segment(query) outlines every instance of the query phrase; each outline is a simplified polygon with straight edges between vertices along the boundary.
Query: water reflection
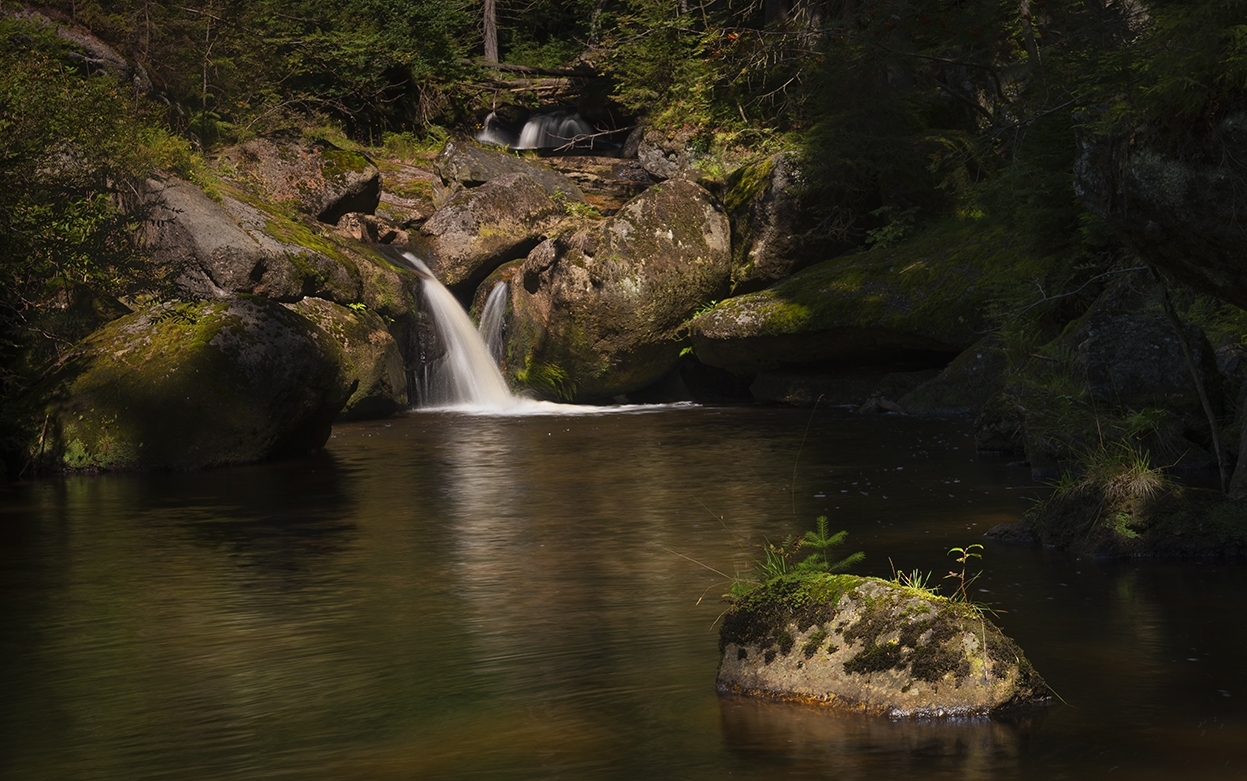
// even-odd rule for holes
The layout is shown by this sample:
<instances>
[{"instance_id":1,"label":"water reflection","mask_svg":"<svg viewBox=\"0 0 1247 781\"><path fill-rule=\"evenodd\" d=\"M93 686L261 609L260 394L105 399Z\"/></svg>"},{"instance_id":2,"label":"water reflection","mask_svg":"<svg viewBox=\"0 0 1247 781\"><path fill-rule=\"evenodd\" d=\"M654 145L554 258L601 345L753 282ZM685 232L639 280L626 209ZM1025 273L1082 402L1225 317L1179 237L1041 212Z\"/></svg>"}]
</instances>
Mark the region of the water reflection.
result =
<instances>
[{"instance_id":1,"label":"water reflection","mask_svg":"<svg viewBox=\"0 0 1247 781\"><path fill-rule=\"evenodd\" d=\"M973 455L967 426L826 412L685 408L644 415L494 418L438 413L338 427L324 458L190 474L92 476L0 488L0 776L24 779L209 777L231 779L283 776L313 779L438 778L853 778L917 775L928 778L1091 778L1121 772L1133 778L1247 775L1238 741L1247 737L1247 627L1233 618L1247 609L1247 568L1228 563L1096 562L1041 549L988 547L979 595L1000 610L999 621L1070 705L1054 707L1040 724L893 723L715 696L718 599L729 583L706 566L728 573L748 569L762 540L802 532L823 512L867 555L867 573L890 576L892 567L946 573L948 548L976 540L989 525L1018 516L1036 490L1025 471Z\"/></svg>"},{"instance_id":2,"label":"water reflection","mask_svg":"<svg viewBox=\"0 0 1247 781\"><path fill-rule=\"evenodd\" d=\"M838 712L798 704L725 697L721 703L724 742L735 752L749 757L758 764L781 763L813 775L828 770L844 781L904 776L961 778L970 781L999 778L1016 773L1025 754L1027 741L1046 715L1046 710L1009 722L985 719L942 721L896 720Z\"/></svg>"}]
</instances>

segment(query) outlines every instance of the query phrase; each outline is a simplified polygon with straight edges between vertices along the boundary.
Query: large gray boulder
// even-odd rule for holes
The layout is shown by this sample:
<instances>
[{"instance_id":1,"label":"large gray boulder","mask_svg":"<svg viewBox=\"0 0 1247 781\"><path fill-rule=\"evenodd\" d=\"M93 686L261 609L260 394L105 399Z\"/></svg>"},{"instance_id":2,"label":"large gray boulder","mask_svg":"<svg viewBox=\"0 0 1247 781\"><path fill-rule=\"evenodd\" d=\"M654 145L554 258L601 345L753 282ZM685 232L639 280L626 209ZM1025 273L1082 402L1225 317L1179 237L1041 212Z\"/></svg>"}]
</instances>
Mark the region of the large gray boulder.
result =
<instances>
[{"instance_id":1,"label":"large gray boulder","mask_svg":"<svg viewBox=\"0 0 1247 781\"><path fill-rule=\"evenodd\" d=\"M542 392L577 400L597 399L632 392L657 380L676 366L683 344L683 324L701 305L725 293L730 273L729 229L727 220L709 194L695 183L677 180L652 188L625 205L615 216L595 226L544 241L526 259L517 284L512 284L507 363L514 380Z\"/></svg>"},{"instance_id":2,"label":"large gray boulder","mask_svg":"<svg viewBox=\"0 0 1247 781\"><path fill-rule=\"evenodd\" d=\"M154 261L172 270L185 292L199 298L218 298L237 293L252 293L283 301L294 301L308 295L344 302L358 301L361 294L360 272L354 261L296 221L261 209L241 192L225 186L219 204L199 188L174 176L147 182L146 240Z\"/></svg>"},{"instance_id":3,"label":"large gray boulder","mask_svg":"<svg viewBox=\"0 0 1247 781\"><path fill-rule=\"evenodd\" d=\"M325 141L304 141L289 135L257 138L223 151L217 163L218 167L230 171L232 178L249 183L260 191L267 202L278 204L286 204L327 224L335 224L344 215L351 212L372 214L380 202L381 174L376 165L364 154L339 148Z\"/></svg>"},{"instance_id":4,"label":"large gray boulder","mask_svg":"<svg viewBox=\"0 0 1247 781\"><path fill-rule=\"evenodd\" d=\"M717 681L719 692L805 702L895 717L955 717L993 715L1052 703L1052 693L1015 644L975 608L924 591L873 578L826 574L812 577L780 579L761 586L739 599L725 615L720 634L721 659Z\"/></svg>"},{"instance_id":5,"label":"large gray boulder","mask_svg":"<svg viewBox=\"0 0 1247 781\"><path fill-rule=\"evenodd\" d=\"M566 200L556 200L532 177L524 173L510 173L497 177L478 187L460 192L433 214L420 228L412 243L418 254L424 256L430 268L442 283L456 291L470 290L503 263L525 256L542 240L553 233L567 219Z\"/></svg>"},{"instance_id":6,"label":"large gray boulder","mask_svg":"<svg viewBox=\"0 0 1247 781\"><path fill-rule=\"evenodd\" d=\"M319 298L305 298L289 307L319 326L341 347L340 373L345 383L355 388L338 416L340 420L374 419L390 416L408 406L407 373L399 347L380 316L361 305L349 308Z\"/></svg>"},{"instance_id":7,"label":"large gray boulder","mask_svg":"<svg viewBox=\"0 0 1247 781\"><path fill-rule=\"evenodd\" d=\"M331 423L354 389L342 379L340 348L321 328L277 303L258 297L242 297L202 302L162 304L115 320L76 346L47 381L30 396L31 431L39 433L28 445L30 461L45 468L69 470L122 469L187 469L252 462L320 448L329 436Z\"/></svg>"},{"instance_id":8,"label":"large gray boulder","mask_svg":"<svg viewBox=\"0 0 1247 781\"><path fill-rule=\"evenodd\" d=\"M540 184L551 196L560 197L579 203L586 203L585 196L573 182L561 174L530 162L512 153L482 147L473 142L461 139L449 140L434 161L434 171L441 179L445 188L438 201L443 202L461 189L477 187L506 174L524 174Z\"/></svg>"}]
</instances>

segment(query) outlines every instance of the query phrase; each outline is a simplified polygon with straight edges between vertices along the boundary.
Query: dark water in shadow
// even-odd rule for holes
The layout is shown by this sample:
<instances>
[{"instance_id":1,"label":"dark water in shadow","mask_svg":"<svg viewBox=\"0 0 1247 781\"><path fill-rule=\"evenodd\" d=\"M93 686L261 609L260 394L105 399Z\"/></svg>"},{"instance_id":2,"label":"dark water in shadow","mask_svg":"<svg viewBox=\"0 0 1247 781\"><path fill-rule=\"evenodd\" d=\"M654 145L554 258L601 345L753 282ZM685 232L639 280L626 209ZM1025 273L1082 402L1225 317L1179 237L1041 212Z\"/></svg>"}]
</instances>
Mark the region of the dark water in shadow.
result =
<instances>
[{"instance_id":1,"label":"dark water in shadow","mask_svg":"<svg viewBox=\"0 0 1247 781\"><path fill-rule=\"evenodd\" d=\"M716 626L726 582L706 567L729 573L748 569L758 541L804 531L823 512L869 557L858 571L885 576L897 569L947 572L947 548L975 541L990 525L1015 519L1039 492L1023 470L975 456L967 425L817 412L804 411L688 408L596 417L488 418L430 414L338 427L323 458L189 474L87 476L0 488L0 777L7 779L422 779L426 778L723 779L1247 778L1246 563L1094 562L1044 550L988 545L978 596L1005 611L998 619L1067 702L1024 722L897 723L714 695Z\"/></svg>"}]
</instances>

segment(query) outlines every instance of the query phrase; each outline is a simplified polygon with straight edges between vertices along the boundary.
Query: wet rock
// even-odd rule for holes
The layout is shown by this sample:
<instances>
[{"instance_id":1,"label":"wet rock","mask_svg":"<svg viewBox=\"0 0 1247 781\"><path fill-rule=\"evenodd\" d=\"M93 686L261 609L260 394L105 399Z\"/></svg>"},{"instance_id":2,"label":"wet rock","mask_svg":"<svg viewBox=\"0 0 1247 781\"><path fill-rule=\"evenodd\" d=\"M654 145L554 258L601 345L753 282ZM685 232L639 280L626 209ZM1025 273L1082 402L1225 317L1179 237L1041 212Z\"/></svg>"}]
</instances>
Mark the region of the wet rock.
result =
<instances>
[{"instance_id":1,"label":"wet rock","mask_svg":"<svg viewBox=\"0 0 1247 781\"><path fill-rule=\"evenodd\" d=\"M254 296L204 302L160 305L115 320L77 345L49 379L28 398L32 430L40 433L28 446L31 462L49 469L187 469L251 462L320 448L329 436L331 423L354 389L342 380L340 348L325 332L301 316L272 301Z\"/></svg>"},{"instance_id":2,"label":"wet rock","mask_svg":"<svg viewBox=\"0 0 1247 781\"><path fill-rule=\"evenodd\" d=\"M305 298L289 307L319 326L341 347L339 370L344 384L355 388L338 415L338 420L361 420L387 417L408 407L408 392L405 365L397 343L381 318L361 305L354 309L316 298Z\"/></svg>"},{"instance_id":3,"label":"wet rock","mask_svg":"<svg viewBox=\"0 0 1247 781\"><path fill-rule=\"evenodd\" d=\"M375 164L364 154L339 148L326 141L306 142L293 137L276 136L258 138L225 150L217 161L218 167L230 171L230 178L252 184L269 203L288 204L326 224L335 224L344 215L351 212L372 214L380 203L381 175Z\"/></svg>"},{"instance_id":4,"label":"wet rock","mask_svg":"<svg viewBox=\"0 0 1247 781\"><path fill-rule=\"evenodd\" d=\"M724 617L720 633L721 660L717 680L719 692L808 702L895 717L939 717L995 715L1051 703L1053 694L1016 645L977 610L934 595L873 578L825 574L812 577L782 579L763 585L738 600Z\"/></svg>"},{"instance_id":5,"label":"wet rock","mask_svg":"<svg viewBox=\"0 0 1247 781\"><path fill-rule=\"evenodd\" d=\"M442 283L456 292L470 291L501 264L524 256L543 239L558 229L568 217L564 201L555 200L536 180L524 173L509 173L497 177L478 187L460 192L423 223L413 240L416 253L424 256L430 268Z\"/></svg>"},{"instance_id":6,"label":"wet rock","mask_svg":"<svg viewBox=\"0 0 1247 781\"><path fill-rule=\"evenodd\" d=\"M683 323L706 301L724 294L730 270L728 222L707 192L692 182L674 181L650 189L627 204L615 216L592 227L544 241L525 260L519 284L512 284L512 331L508 346L508 365L515 380L540 392L580 400L607 398L641 389L667 374L676 365L682 348Z\"/></svg>"}]
</instances>

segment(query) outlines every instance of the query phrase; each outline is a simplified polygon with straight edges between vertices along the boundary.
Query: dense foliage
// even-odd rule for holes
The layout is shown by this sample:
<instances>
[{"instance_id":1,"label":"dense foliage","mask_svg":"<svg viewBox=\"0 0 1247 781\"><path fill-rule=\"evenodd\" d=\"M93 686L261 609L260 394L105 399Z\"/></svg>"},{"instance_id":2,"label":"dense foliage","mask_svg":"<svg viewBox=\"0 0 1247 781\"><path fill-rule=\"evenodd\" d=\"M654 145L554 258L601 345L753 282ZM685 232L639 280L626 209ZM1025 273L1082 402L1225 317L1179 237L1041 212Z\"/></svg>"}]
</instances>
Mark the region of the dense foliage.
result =
<instances>
[{"instance_id":1,"label":"dense foliage","mask_svg":"<svg viewBox=\"0 0 1247 781\"><path fill-rule=\"evenodd\" d=\"M0 18L0 102L0 349L3 392L14 391L23 362L35 368L59 347L84 335L116 308L115 299L158 286L159 280L142 262L136 232L139 208L122 209L123 200L136 207L142 179L165 147L179 144L142 118L144 108L129 85L109 76L87 77L79 61L67 57L70 48L47 28Z\"/></svg>"}]
</instances>

